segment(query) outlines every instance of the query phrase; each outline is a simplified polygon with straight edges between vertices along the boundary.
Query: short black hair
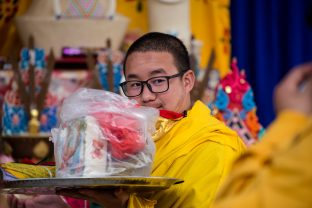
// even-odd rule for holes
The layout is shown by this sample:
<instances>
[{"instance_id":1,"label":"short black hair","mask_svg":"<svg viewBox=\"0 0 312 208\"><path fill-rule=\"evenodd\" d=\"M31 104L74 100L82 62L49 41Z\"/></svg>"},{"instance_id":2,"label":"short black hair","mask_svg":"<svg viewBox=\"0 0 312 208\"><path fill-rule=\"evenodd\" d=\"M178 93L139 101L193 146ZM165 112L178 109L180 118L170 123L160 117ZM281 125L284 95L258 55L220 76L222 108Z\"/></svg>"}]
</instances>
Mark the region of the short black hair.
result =
<instances>
[{"instance_id":1,"label":"short black hair","mask_svg":"<svg viewBox=\"0 0 312 208\"><path fill-rule=\"evenodd\" d=\"M135 52L151 52L149 51L158 52L166 52L170 53L173 57L175 66L176 66L179 72L182 72L190 69L190 64L189 55L187 49L181 40L174 36L168 34L157 32L150 32L142 36L135 41L133 43L129 48L126 54L124 59L123 70L125 75L126 68L126 64L128 56Z\"/></svg>"}]
</instances>

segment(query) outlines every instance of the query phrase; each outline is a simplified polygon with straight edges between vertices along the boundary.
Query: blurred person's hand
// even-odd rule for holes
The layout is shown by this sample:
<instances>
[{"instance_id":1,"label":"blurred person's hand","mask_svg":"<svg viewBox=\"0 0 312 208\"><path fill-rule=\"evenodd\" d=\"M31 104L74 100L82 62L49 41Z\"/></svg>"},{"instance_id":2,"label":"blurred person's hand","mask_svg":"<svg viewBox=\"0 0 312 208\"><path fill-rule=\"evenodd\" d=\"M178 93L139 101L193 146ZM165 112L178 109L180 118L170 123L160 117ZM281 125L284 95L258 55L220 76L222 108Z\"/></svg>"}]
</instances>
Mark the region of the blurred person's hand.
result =
<instances>
[{"instance_id":1,"label":"blurred person's hand","mask_svg":"<svg viewBox=\"0 0 312 208\"><path fill-rule=\"evenodd\" d=\"M64 190L66 189L59 191L58 194L74 198L77 198L91 201L96 203L106 208L118 208L127 207L127 202L129 198L130 194L126 192L121 189L111 190L88 189L72 190Z\"/></svg>"},{"instance_id":2,"label":"blurred person's hand","mask_svg":"<svg viewBox=\"0 0 312 208\"><path fill-rule=\"evenodd\" d=\"M66 203L60 196L54 195L43 195L33 196L19 197L19 195L8 195L7 198L8 206L11 208L60 208L70 208L70 206L66 204Z\"/></svg>"},{"instance_id":3,"label":"blurred person's hand","mask_svg":"<svg viewBox=\"0 0 312 208\"><path fill-rule=\"evenodd\" d=\"M275 90L274 100L275 104L275 108L277 113L287 109L292 110L298 111L307 115L312 115L312 62L306 64L300 65L291 70L288 74L278 85Z\"/></svg>"}]
</instances>

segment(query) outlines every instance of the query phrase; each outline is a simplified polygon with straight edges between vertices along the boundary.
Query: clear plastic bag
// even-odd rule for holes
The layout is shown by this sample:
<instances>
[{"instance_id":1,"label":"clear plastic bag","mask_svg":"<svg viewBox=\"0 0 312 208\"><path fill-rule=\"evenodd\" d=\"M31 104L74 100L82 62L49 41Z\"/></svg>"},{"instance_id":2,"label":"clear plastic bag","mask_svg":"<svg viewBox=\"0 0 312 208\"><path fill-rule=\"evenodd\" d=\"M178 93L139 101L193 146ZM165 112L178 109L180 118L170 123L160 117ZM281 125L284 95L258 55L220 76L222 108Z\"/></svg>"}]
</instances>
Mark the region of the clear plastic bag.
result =
<instances>
[{"instance_id":1,"label":"clear plastic bag","mask_svg":"<svg viewBox=\"0 0 312 208\"><path fill-rule=\"evenodd\" d=\"M56 177L93 177L116 176L124 175L127 176L149 176L155 150L155 147L151 137L155 129L155 123L159 114L158 110L146 107L139 107L136 102L120 95L101 90L89 89L83 88L64 100L61 110L60 115L61 122L59 128L52 129L52 140L54 144L54 150L56 166Z\"/></svg>"}]
</instances>

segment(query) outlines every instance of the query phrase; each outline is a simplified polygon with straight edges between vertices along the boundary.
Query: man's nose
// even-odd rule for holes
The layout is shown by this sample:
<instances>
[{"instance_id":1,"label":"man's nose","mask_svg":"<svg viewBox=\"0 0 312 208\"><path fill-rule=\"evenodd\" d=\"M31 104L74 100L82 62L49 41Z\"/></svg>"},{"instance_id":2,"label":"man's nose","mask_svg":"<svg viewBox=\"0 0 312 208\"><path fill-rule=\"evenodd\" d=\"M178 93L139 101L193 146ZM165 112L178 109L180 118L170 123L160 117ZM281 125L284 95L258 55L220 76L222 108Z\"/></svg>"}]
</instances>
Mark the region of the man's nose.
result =
<instances>
[{"instance_id":1,"label":"man's nose","mask_svg":"<svg viewBox=\"0 0 312 208\"><path fill-rule=\"evenodd\" d=\"M151 91L150 86L147 85L149 84L145 84L144 86L143 84L143 88L142 95L141 96L143 101L145 101L145 102L150 100L154 100L156 96L156 94Z\"/></svg>"}]
</instances>

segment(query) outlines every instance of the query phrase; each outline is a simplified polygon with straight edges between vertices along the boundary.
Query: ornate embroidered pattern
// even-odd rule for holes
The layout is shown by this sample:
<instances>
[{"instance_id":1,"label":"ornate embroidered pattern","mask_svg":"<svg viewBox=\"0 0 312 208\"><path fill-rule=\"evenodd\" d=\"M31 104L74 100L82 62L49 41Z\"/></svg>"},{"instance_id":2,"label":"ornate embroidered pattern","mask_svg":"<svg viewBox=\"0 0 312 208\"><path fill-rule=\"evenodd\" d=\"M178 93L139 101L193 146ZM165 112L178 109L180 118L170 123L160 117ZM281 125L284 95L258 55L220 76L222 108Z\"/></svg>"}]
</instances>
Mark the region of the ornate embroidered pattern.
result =
<instances>
[{"instance_id":1,"label":"ornate embroidered pattern","mask_svg":"<svg viewBox=\"0 0 312 208\"><path fill-rule=\"evenodd\" d=\"M104 12L103 5L102 7L99 1L100 0L69 0L69 5L65 12L65 16L80 17L99 17L103 16Z\"/></svg>"},{"instance_id":2,"label":"ornate embroidered pattern","mask_svg":"<svg viewBox=\"0 0 312 208\"><path fill-rule=\"evenodd\" d=\"M216 94L216 99L212 105L212 111L216 117L220 120L224 121L229 127L236 131L243 140L246 145L250 145L259 140L262 136L264 132L264 128L262 126L259 122L256 113L256 105L254 101L254 96L251 87L247 81L244 72L239 72L237 65L237 61L233 59L232 66L232 71L225 76L219 83L217 87Z\"/></svg>"}]
</instances>

